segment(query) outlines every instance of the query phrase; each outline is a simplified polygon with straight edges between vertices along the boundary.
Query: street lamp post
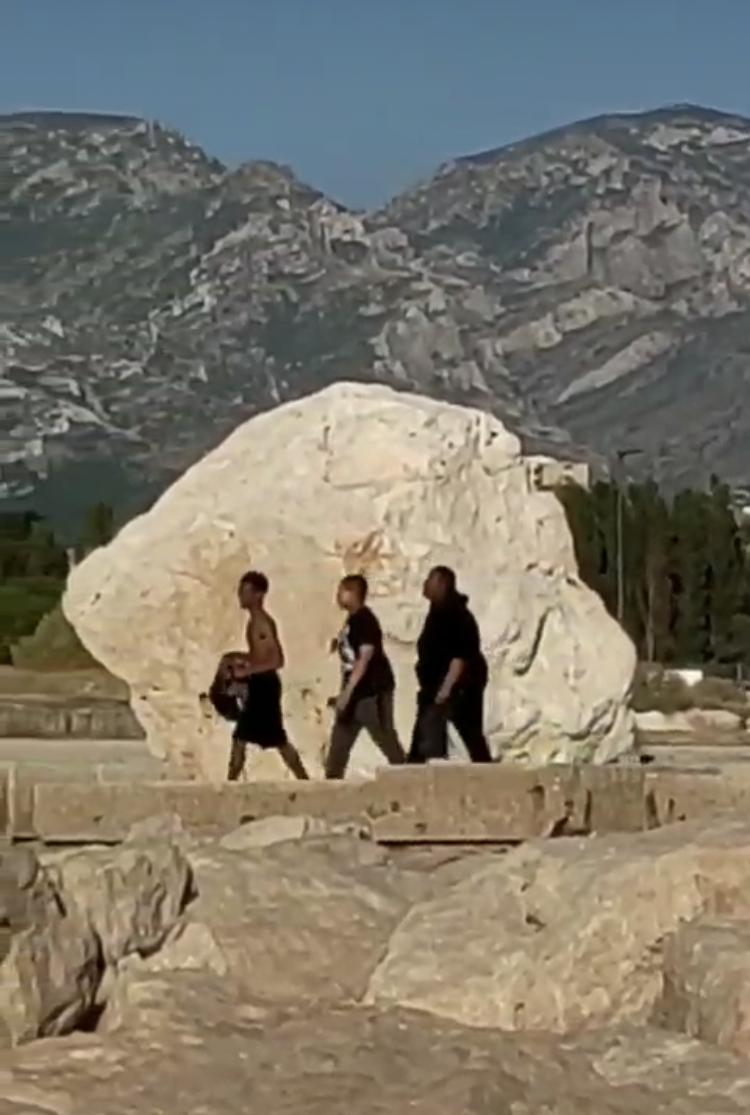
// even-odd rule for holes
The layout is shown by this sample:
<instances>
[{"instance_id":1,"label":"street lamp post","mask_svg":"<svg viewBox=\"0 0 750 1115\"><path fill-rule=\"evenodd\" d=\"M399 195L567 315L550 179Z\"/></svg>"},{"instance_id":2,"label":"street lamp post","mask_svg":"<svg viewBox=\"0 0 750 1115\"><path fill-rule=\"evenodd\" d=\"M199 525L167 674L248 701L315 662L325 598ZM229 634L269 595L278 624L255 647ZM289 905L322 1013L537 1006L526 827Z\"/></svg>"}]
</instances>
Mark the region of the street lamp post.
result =
<instances>
[{"instance_id":1,"label":"street lamp post","mask_svg":"<svg viewBox=\"0 0 750 1115\"><path fill-rule=\"evenodd\" d=\"M617 599L616 608L617 619L622 627L624 624L624 504L622 486L623 463L628 457L640 454L643 450L633 447L616 451L618 466L616 482L616 589Z\"/></svg>"}]
</instances>

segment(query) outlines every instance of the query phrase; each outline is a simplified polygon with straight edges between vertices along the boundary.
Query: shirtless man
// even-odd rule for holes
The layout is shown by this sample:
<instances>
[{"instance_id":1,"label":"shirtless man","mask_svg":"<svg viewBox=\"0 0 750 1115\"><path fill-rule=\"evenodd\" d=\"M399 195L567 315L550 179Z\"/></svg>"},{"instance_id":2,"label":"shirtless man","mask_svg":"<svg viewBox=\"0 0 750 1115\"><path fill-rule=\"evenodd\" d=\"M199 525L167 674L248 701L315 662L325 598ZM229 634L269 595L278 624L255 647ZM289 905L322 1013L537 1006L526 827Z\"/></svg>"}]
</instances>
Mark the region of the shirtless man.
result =
<instances>
[{"instance_id":1,"label":"shirtless man","mask_svg":"<svg viewBox=\"0 0 750 1115\"><path fill-rule=\"evenodd\" d=\"M284 656L275 622L265 609L265 599L269 586L267 577L259 571L250 571L243 576L238 587L239 606L249 614L246 630L248 654L233 657L232 670L234 678L244 680L246 691L233 736L228 775L229 780L237 780L243 770L247 744L253 744L263 749L276 749L295 778L307 780L309 776L297 750L287 737L283 722L281 681L278 673L284 667Z\"/></svg>"}]
</instances>

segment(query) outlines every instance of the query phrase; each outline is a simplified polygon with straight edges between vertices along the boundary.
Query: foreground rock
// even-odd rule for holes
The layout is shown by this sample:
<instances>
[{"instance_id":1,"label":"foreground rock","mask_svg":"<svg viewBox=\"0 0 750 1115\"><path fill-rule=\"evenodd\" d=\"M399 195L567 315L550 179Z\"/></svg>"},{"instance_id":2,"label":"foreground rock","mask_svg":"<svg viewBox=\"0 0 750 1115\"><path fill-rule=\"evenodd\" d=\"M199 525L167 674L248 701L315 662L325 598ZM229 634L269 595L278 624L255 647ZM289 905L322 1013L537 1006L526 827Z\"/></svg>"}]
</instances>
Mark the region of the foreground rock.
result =
<instances>
[{"instance_id":1,"label":"foreground rock","mask_svg":"<svg viewBox=\"0 0 750 1115\"><path fill-rule=\"evenodd\" d=\"M394 930L417 898L425 896L426 883L383 863L383 852L367 844L359 846L348 837L332 837L306 840L304 856L297 841L285 841L263 849L230 851L211 845L192 852L198 898L189 911L192 922L200 924L200 935L194 934L195 961L205 952L206 965L219 974L227 975L231 984L263 1002L292 1003L302 999L316 1002L360 1000Z\"/></svg>"},{"instance_id":2,"label":"foreground rock","mask_svg":"<svg viewBox=\"0 0 750 1115\"><path fill-rule=\"evenodd\" d=\"M41 1037L64 1035L84 1024L94 1008L103 970L99 942L91 927L74 913L69 916L59 910L52 912L44 924L35 924L13 937L8 955L0 967L0 1034L15 1045Z\"/></svg>"},{"instance_id":3,"label":"foreground rock","mask_svg":"<svg viewBox=\"0 0 750 1115\"><path fill-rule=\"evenodd\" d=\"M248 1001L239 1003L219 979L194 974L144 976L138 983L139 1024L107 1036L76 1036L63 1042L42 1042L26 1047L4 1066L0 1057L1 1115L25 1115L42 1110L57 1115L86 1110L108 1115L149 1115L163 1111L243 1115L250 1109L269 1115L352 1115L382 1115L386 1112L414 1112L418 1115L639 1115L653 1111L672 1115L741 1115L750 1106L750 1063L738 1055L706 1048L688 1039L656 1032L602 1031L578 1046L544 1035L512 1035L473 1030L427 1015L397 1009L383 1012L347 1005L265 1010Z\"/></svg>"},{"instance_id":4,"label":"foreground rock","mask_svg":"<svg viewBox=\"0 0 750 1115\"><path fill-rule=\"evenodd\" d=\"M59 895L53 882L42 868L36 856L30 849L8 845L0 846L0 924L5 924L11 931L20 932L32 924L45 921L50 907L58 907Z\"/></svg>"},{"instance_id":5,"label":"foreground rock","mask_svg":"<svg viewBox=\"0 0 750 1115\"><path fill-rule=\"evenodd\" d=\"M425 1115L559 1115L740 1115L750 1108L750 1067L743 986L750 919L750 824L726 819L701 831L685 825L639 837L543 842L510 854L386 853L359 838L285 820L246 826L223 841L192 841L173 824L144 825L122 851L95 851L89 876L80 868L81 855L56 854L47 865L80 910L95 910L90 883L148 844L155 868L186 848L194 868L196 893L159 948L131 952L112 966L99 1032L38 1041L0 1056L0 1115L69 1114L83 1109L114 1115L176 1111L244 1115L249 1105L271 1115L415 1112ZM526 1013L508 1013L524 996ZM143 922L154 926L153 908Z\"/></svg>"},{"instance_id":6,"label":"foreground rock","mask_svg":"<svg viewBox=\"0 0 750 1115\"><path fill-rule=\"evenodd\" d=\"M421 583L431 562L455 565L481 619L491 670L488 724L490 735L518 759L604 762L631 748L633 726L626 705L634 667L633 646L577 576L572 545L562 509L553 494L533 490L517 438L487 414L371 386L340 384L250 420L176 483L147 514L129 523L110 545L95 552L72 572L64 602L65 613L92 654L131 688L133 706L153 750L190 778L223 778L227 767L228 727L200 714L198 694L207 687L219 653L242 643L243 627L236 605L236 581L250 564L266 570L272 582L271 604L287 648L286 698L291 730L312 770L318 770L329 724L325 704L336 684L335 663L325 661L327 645L341 622L332 604L336 581L346 571L366 571L399 674L398 724L406 739L413 713L413 646L422 621ZM380 758L364 740L351 769L371 770ZM254 759L253 774L280 776L276 755Z\"/></svg>"},{"instance_id":7,"label":"foreground rock","mask_svg":"<svg viewBox=\"0 0 750 1115\"><path fill-rule=\"evenodd\" d=\"M163 844L149 850L135 842L115 851L91 851L53 857L54 862L42 866L29 851L11 850L0 858L0 875L4 900L0 916L13 932L9 953L0 966L0 1035L13 1045L41 1037L62 1035L87 1024L93 1013L105 1004L101 994L115 978L119 964L130 956L149 956L158 950L176 924L191 894L192 874L187 860L177 846Z\"/></svg>"},{"instance_id":8,"label":"foreground rock","mask_svg":"<svg viewBox=\"0 0 750 1115\"><path fill-rule=\"evenodd\" d=\"M368 995L369 1001L395 1003L427 1010L467 1024L515 1030L542 1029L563 1032L614 1023L645 1024L660 1002L664 977L663 942L687 922L699 924L701 917L717 915L750 918L750 828L745 821L728 819L705 828L677 824L642 836L563 840L524 846L501 862L489 863L410 912L394 936L387 955L373 976ZM733 1030L744 1024L726 1001L727 1021ZM674 979L674 953L670 970Z\"/></svg>"}]
</instances>

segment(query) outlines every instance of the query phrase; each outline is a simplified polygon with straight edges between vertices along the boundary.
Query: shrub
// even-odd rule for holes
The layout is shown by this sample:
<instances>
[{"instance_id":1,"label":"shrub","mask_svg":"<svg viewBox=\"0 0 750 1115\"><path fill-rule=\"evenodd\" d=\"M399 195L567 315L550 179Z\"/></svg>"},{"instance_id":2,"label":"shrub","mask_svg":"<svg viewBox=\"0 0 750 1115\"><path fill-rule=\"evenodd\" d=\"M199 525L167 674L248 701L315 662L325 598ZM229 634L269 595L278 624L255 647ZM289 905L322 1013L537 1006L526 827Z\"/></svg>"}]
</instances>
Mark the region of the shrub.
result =
<instances>
[{"instance_id":1,"label":"shrub","mask_svg":"<svg viewBox=\"0 0 750 1115\"><path fill-rule=\"evenodd\" d=\"M746 696L743 690L733 681L727 678L715 677L705 677L694 685L691 691L695 707L706 708L718 708L725 707L730 704L746 703Z\"/></svg>"},{"instance_id":2,"label":"shrub","mask_svg":"<svg viewBox=\"0 0 750 1115\"><path fill-rule=\"evenodd\" d=\"M693 708L707 710L723 710L731 712L739 716L745 721L750 714L750 708L745 691L734 682L728 679L713 677L705 677L692 688Z\"/></svg>"},{"instance_id":3,"label":"shrub","mask_svg":"<svg viewBox=\"0 0 750 1115\"><path fill-rule=\"evenodd\" d=\"M28 670L69 671L97 668L98 664L83 645L58 604L46 615L42 617L32 634L18 640L11 648L12 663L16 668Z\"/></svg>"},{"instance_id":4,"label":"shrub","mask_svg":"<svg viewBox=\"0 0 750 1115\"><path fill-rule=\"evenodd\" d=\"M637 670L632 702L632 706L636 712L656 710L667 715L692 710L722 710L732 712L746 720L750 715L750 704L743 689L730 679L717 677L706 677L691 686L678 676L669 673L660 667L647 667L640 665Z\"/></svg>"},{"instance_id":5,"label":"shrub","mask_svg":"<svg viewBox=\"0 0 750 1115\"><path fill-rule=\"evenodd\" d=\"M63 583L54 578L46 577L16 579L9 578L0 584L0 644L6 647L10 647L21 638L32 634L42 618L56 606L60 599Z\"/></svg>"},{"instance_id":6,"label":"shrub","mask_svg":"<svg viewBox=\"0 0 750 1115\"><path fill-rule=\"evenodd\" d=\"M631 707L637 712L642 712L656 710L667 715L688 710L693 707L691 688L680 677L668 674L661 668L646 669L639 666L636 675Z\"/></svg>"}]
</instances>

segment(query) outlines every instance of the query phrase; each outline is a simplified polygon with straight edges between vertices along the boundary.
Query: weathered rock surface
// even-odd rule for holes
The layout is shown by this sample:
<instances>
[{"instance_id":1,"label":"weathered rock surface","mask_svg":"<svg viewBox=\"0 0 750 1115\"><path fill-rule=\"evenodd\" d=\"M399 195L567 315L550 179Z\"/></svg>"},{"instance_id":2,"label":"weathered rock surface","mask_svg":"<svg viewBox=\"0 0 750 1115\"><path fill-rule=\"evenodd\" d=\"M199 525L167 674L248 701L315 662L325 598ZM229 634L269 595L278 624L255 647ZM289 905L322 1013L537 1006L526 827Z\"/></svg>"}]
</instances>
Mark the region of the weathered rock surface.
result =
<instances>
[{"instance_id":1,"label":"weathered rock surface","mask_svg":"<svg viewBox=\"0 0 750 1115\"><path fill-rule=\"evenodd\" d=\"M730 820L705 828L677 825L638 837L569 840L524 846L501 863L491 863L410 913L391 941L389 952L373 976L368 993L369 1002L391 1002L431 1011L470 1025L520 1029L569 1030L618 1022L643 1023L650 1017L661 991L663 967L660 947L666 937L704 914L750 915L750 831L744 822Z\"/></svg>"},{"instance_id":2,"label":"weathered rock surface","mask_svg":"<svg viewBox=\"0 0 750 1115\"><path fill-rule=\"evenodd\" d=\"M41 867L35 854L30 849L8 845L0 848L0 925L7 925L11 931L23 930L33 923L44 921L49 909L58 905L58 892L47 874Z\"/></svg>"},{"instance_id":3,"label":"weathered rock surface","mask_svg":"<svg viewBox=\"0 0 750 1115\"><path fill-rule=\"evenodd\" d=\"M90 850L84 853L58 853L44 866L26 850L12 849L0 858L0 881L4 897L0 917L13 933L8 954L0 965L0 1033L15 1044L39 1037L65 1034L81 1024L102 1001L100 993L121 962L129 956L149 956L158 949L174 928L191 894L192 874L189 864L177 846L163 842L148 850L135 842L116 850Z\"/></svg>"},{"instance_id":4,"label":"weathered rock surface","mask_svg":"<svg viewBox=\"0 0 750 1115\"><path fill-rule=\"evenodd\" d=\"M189 910L190 918L204 926L217 947L210 946L214 969L218 955L233 984L247 989L256 1000L286 1003L308 998L317 1002L358 1000L364 994L370 976L386 948L391 935L408 910L410 900L420 896L415 884L410 888L408 879L377 864L383 852L368 845L346 862L353 845L348 838L333 838L333 843L311 841L306 855L301 858L297 842L285 842L252 852L229 852L212 846L192 853L191 859L195 869L198 897ZM370 865L362 859L369 854L376 861Z\"/></svg>"},{"instance_id":5,"label":"weathered rock surface","mask_svg":"<svg viewBox=\"0 0 750 1115\"><path fill-rule=\"evenodd\" d=\"M58 864L64 899L68 908L77 910L95 932L100 941L104 962L111 966L130 954L147 955L157 950L175 924L192 893L192 872L184 855L174 844L156 844L150 849L126 846L119 849L115 857L109 849L68 854Z\"/></svg>"},{"instance_id":6,"label":"weathered rock surface","mask_svg":"<svg viewBox=\"0 0 750 1115\"><path fill-rule=\"evenodd\" d=\"M665 943L663 989L656 1007L654 1019L667 1028L679 1031L712 1044L731 1047L747 1055L750 1050L750 921L733 919L726 916L700 919L680 925Z\"/></svg>"},{"instance_id":7,"label":"weathered rock surface","mask_svg":"<svg viewBox=\"0 0 750 1115\"><path fill-rule=\"evenodd\" d=\"M0 967L0 1038L7 1036L13 1045L40 1037L64 1035L83 1022L95 1005L102 972L99 943L93 930L82 918L57 911L43 924L35 924L13 937L9 953Z\"/></svg>"},{"instance_id":8,"label":"weathered rock surface","mask_svg":"<svg viewBox=\"0 0 750 1115\"><path fill-rule=\"evenodd\" d=\"M56 874L42 865L31 850L9 847L0 854L0 926L12 934L7 955L1 953L0 976L0 1040L15 1044L38 1037L64 1034L74 1028L93 1007L102 969L100 944L88 920L74 909L68 910Z\"/></svg>"},{"instance_id":9,"label":"weathered rock surface","mask_svg":"<svg viewBox=\"0 0 750 1115\"><path fill-rule=\"evenodd\" d=\"M328 730L326 699L336 688L336 667L325 652L341 621L332 603L336 582L344 571L366 571L398 674L397 724L406 739L414 712L413 649L423 616L421 583L431 562L455 565L480 619L491 670L487 721L489 732L513 757L534 761L606 761L631 748L633 723L626 706L634 668L633 646L578 577L564 513L554 495L532 489L517 438L489 415L373 386L342 384L249 421L171 487L150 512L129 523L110 545L93 553L71 573L63 609L93 656L130 685L133 705L152 749L189 777L222 778L227 768L229 728L200 712L198 694L208 686L218 654L242 643L243 625L236 603L236 580L249 565L262 568L271 577L270 609L277 618L287 651L286 702L290 732L313 770L319 770ZM372 770L380 756L365 739L354 755L353 770ZM274 754L254 758L252 774L280 776L280 763Z\"/></svg>"},{"instance_id":10,"label":"weathered rock surface","mask_svg":"<svg viewBox=\"0 0 750 1115\"><path fill-rule=\"evenodd\" d=\"M251 1105L272 1115L401 1111L440 1115L637 1115L656 1110L671 1115L742 1115L750 1106L750 1079L742 983L750 914L747 867L750 827L744 820L724 819L702 830L687 826L637 837L539 843L500 858L489 853L467 856L387 854L351 836L286 830L260 847L232 851L215 841L194 842L191 851L199 893L158 953L122 960L111 982L100 1032L39 1041L0 1055L0 1115L69 1114L86 1109L113 1115L177 1111L240 1115ZM441 954L444 966L431 972L435 996L414 1011L414 970L427 979L428 958ZM393 1001L363 1003L363 975L369 971L371 987L389 968ZM502 1002L513 1005L520 991L536 996L522 1032L517 1013L506 1030ZM150 827L152 846L180 837L169 823L143 826L133 842L140 847ZM524 985L529 967L516 944L524 926L539 988ZM462 990L469 1006L463 1018L440 1002L441 979L457 1002ZM494 1019L476 1017L481 982ZM404 954L409 927L409 962L396 972L394 953ZM499 965L501 950L510 950L512 964ZM237 849L253 827L234 834ZM465 956L460 975L455 958L461 947Z\"/></svg>"},{"instance_id":11,"label":"weathered rock surface","mask_svg":"<svg viewBox=\"0 0 750 1115\"><path fill-rule=\"evenodd\" d=\"M241 1115L251 1104L269 1115L349 1115L352 1110L367 1115L403 1110L423 1115L639 1115L654 1110L671 1115L740 1115L750 1102L750 1067L745 1059L676 1035L604 1031L588 1039L585 1049L544 1036L508 1035L470 1029L403 1009L381 1012L345 1005L262 1010L250 1002L239 1003L219 980L194 974L144 976L138 981L139 1023L104 1038L75 1036L62 1043L40 1042L19 1052L4 1079L0 1067L0 1093L15 1104L1 1115L19 1115L37 1107L59 1114L84 1108L111 1115L161 1111L210 1111L214 1115Z\"/></svg>"}]
</instances>

